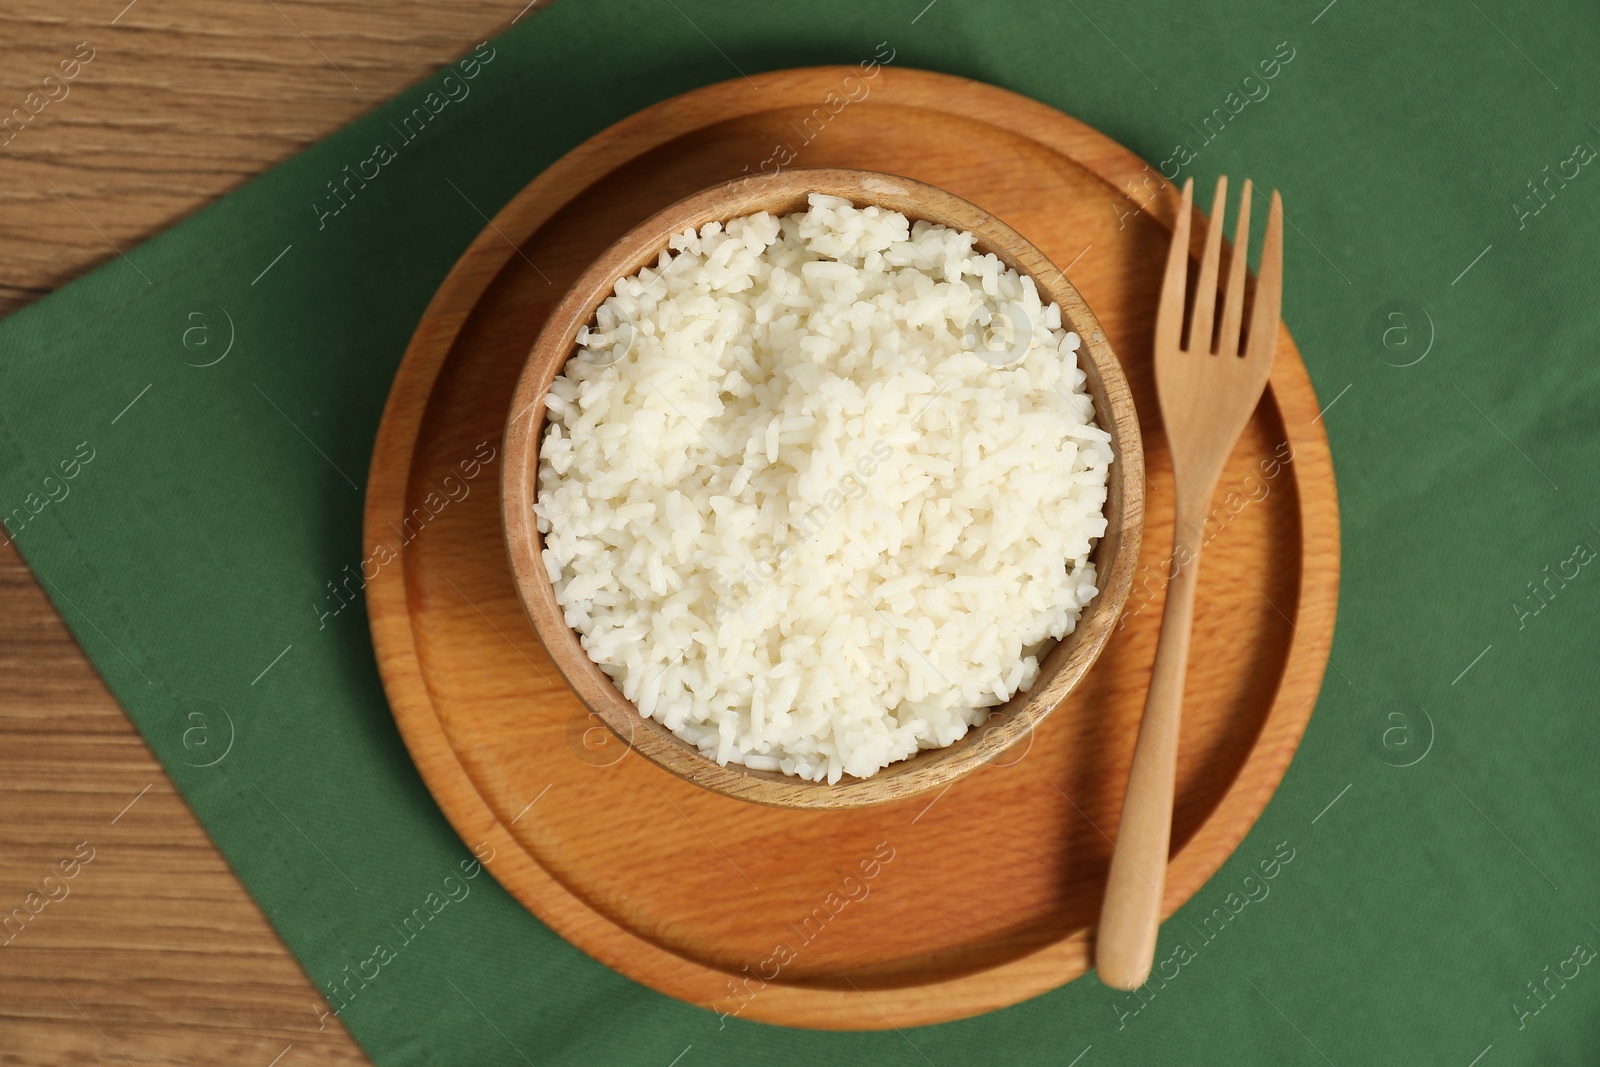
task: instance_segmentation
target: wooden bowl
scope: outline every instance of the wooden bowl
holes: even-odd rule
[[[583,703],[633,749],[671,773],[719,794],[780,807],[813,809],[850,808],[902,798],[944,786],[989,761],[1027,737],[1081,679],[1102,651],[1128,596],[1142,533],[1144,476],[1141,438],[1128,384],[1096,318],[1063,273],[1020,234],[971,203],[935,187],[898,176],[863,170],[819,168],[781,171],[716,185],[666,208],[628,232],[593,263],[550,314],[517,381],[505,435],[501,501],[509,559],[520,597],[551,658]],[[721,766],[655,720],[644,717],[582,648],[576,633],[567,625],[541,557],[543,545],[532,508],[537,498],[538,449],[544,433],[547,389],[575,351],[577,334],[621,279],[656,261],[671,237],[689,228],[763,211],[780,215],[804,209],[810,192],[837,196],[974,233],[978,247],[1034,280],[1042,301],[1058,304],[1063,325],[1084,339],[1080,353],[1098,424],[1110,432],[1114,459],[1109,471],[1105,534],[1092,551],[1100,591],[1085,609],[1074,631],[1047,652],[1033,686],[992,710],[988,721],[942,749],[925,749],[862,780],[848,775],[833,785],[733,764]]]

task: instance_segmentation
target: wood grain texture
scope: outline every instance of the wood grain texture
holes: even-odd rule
[[[1127,598],[1139,552],[1145,480],[1137,416],[1124,373],[1092,312],[1058,267],[1015,230],[966,200],[926,184],[877,172],[839,168],[797,168],[716,185],[655,213],[605,250],[568,291],[541,328],[511,397],[502,464],[501,499],[510,566],[532,624],[553,664],[582,701],[636,752],[681,778],[719,794],[778,807],[838,810],[903,799],[946,786],[1021,742],[1064,699],[1100,655]],[[533,518],[548,390],[575,350],[577,334],[621,280],[656,262],[671,238],[688,230],[761,212],[782,216],[804,210],[812,192],[845,198],[859,207],[873,206],[973,234],[979,253],[991,253],[1036,284],[1041,301],[1058,305],[1063,327],[1083,339],[1080,357],[1099,425],[1107,429],[1114,458],[1106,484],[1105,530],[1092,555],[1099,591],[1070,634],[1043,655],[1035,684],[990,712],[985,725],[944,748],[925,750],[885,768],[866,780],[850,775],[832,784],[732,764],[721,766],[655,720],[643,717],[584,650],[566,620],[543,561],[544,541]],[[435,302],[429,314],[448,314],[451,309]],[[477,299],[471,292],[453,291],[462,301]]]
[[[319,1029],[320,997],[208,839],[11,546],[0,547],[0,915],[19,906],[81,841],[96,851],[61,902],[49,904],[0,950],[0,1064],[45,1067],[101,1062],[237,1064],[352,1064],[368,1062],[335,1018]],[[0,120],[23,106],[85,41],[93,53],[60,95],[0,134],[0,315],[9,314],[145,240],[375,106],[505,27],[523,4],[484,0],[308,3],[304,0],[219,4],[198,0],[80,0],[67,4],[0,0]],[[150,789],[113,824],[110,820],[148,785]]]
[[[496,875],[530,910],[598,960],[652,987],[716,1011],[798,1026],[867,1030],[957,1018],[1014,1003],[1083,974],[1154,651],[1173,527],[1172,475],[1147,353],[1177,194],[1123,148],[1066,115],[991,86],[924,72],[882,68],[869,91],[808,136],[802,129],[854,68],[814,68],[715,85],[652,107],[574,149],[513,200],[456,264],[413,340],[388,401],[369,479],[366,543],[397,555],[366,588],[381,673],[408,749],[462,838],[492,843],[505,859]],[[1123,623],[1082,685],[1014,752],[932,796],[843,811],[798,811],[754,806],[689,785],[612,741],[558,675],[524,612],[503,550],[499,499],[476,493],[404,533],[404,522],[460,463],[503,439],[510,398],[533,337],[567,289],[610,243],[655,211],[694,191],[753,169],[787,142],[797,165],[855,167],[899,174],[950,190],[1006,221],[1067,270],[1121,356],[1141,419],[1147,469],[1144,547]],[[1225,467],[1209,532],[1183,726],[1165,915],[1187,899],[1236,847],[1276,788],[1306,724],[1324,670],[1338,587],[1338,524],[1331,465],[1314,394],[1288,331],[1283,328],[1269,390]]]

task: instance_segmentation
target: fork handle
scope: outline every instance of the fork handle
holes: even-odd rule
[[[1180,499],[1174,539],[1174,560],[1179,568],[1169,583],[1158,645],[1113,853],[1097,934],[1096,965],[1101,981],[1114,989],[1133,990],[1144,984],[1150,972],[1157,940],[1171,831],[1182,702],[1201,545],[1204,540],[1205,507],[1210,503],[1208,491],[1197,508]]]

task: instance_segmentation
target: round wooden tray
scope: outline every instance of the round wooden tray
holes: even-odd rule
[[[568,941],[638,982],[713,1011],[787,1025],[843,1029],[900,1027],[965,1017],[1030,998],[1083,974],[1154,651],[1172,534],[1172,475],[1150,373],[1150,334],[1176,192],[1132,154],[1092,129],[1039,103],[981,83],[909,69],[840,67],[773,72],[705,88],[643,110],[572,150],[513,199],[462,256],[421,320],[389,396],[370,471],[364,540],[381,566],[366,588],[380,672],[404,740],[429,788],[464,841],[495,849],[488,868],[514,896]],[[543,318],[587,265],[618,236],[665,205],[712,183],[776,165],[860,167],[900,174],[946,188],[1003,218],[1064,268],[1099,318],[1126,370],[1139,409],[1148,469],[1144,546],[1124,619],[1096,667],[1026,743],[938,794],[842,812],[783,810],[714,795],[660,770],[613,738],[562,683],[523,612],[506,559],[497,494],[498,459],[512,388]],[[1268,392],[1222,476],[1199,586],[1164,912],[1170,914],[1213,874],[1252,826],[1288,766],[1320,686],[1334,621],[1339,563],[1337,509],[1330,458],[1306,370],[1285,328]]]

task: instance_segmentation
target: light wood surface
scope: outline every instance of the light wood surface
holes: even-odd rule
[[[1019,233],[970,202],[923,183],[870,171],[835,168],[797,168],[719,184],[659,211],[606,249],[574,284],[540,330],[509,404],[501,482],[504,523],[511,569],[532,624],[552,662],[583,703],[635,751],[680,778],[723,795],[785,808],[840,809],[903,799],[946,786],[1026,739],[1082,678],[1104,648],[1127,597],[1139,551],[1145,483],[1137,417],[1123,371],[1091,310],[1057,267]],[[732,764],[721,766],[655,720],[644,718],[586,653],[566,621],[543,561],[544,544],[532,512],[538,492],[538,448],[545,431],[546,396],[552,382],[573,354],[579,329],[593,321],[596,309],[621,279],[655,263],[671,237],[707,224],[764,212],[780,216],[803,210],[810,193],[824,193],[974,234],[980,252],[989,252],[1036,283],[1041,301],[1060,307],[1063,327],[1083,338],[1080,356],[1099,424],[1109,431],[1114,459],[1107,481],[1106,534],[1098,540],[1093,556],[1099,592],[1070,634],[1043,657],[1035,684],[990,712],[986,725],[942,749],[925,750],[863,779],[848,775],[834,785]],[[429,314],[446,314],[448,309],[435,302]]]
[[[46,1067],[92,1063],[209,1064],[352,1064],[368,1062],[335,1018],[317,1023],[322,1001],[175,791],[11,546],[0,546],[0,913],[19,906],[81,841],[96,851],[59,903],[51,903],[0,951],[0,1064]],[[311,3],[301,0],[220,4],[206,0],[101,0],[46,3],[0,0],[0,112],[20,106],[86,42],[94,57],[21,129],[0,135],[0,315],[8,314],[139,243],[348,122],[505,27],[523,4],[484,0]]]
[[[1248,337],[1241,346],[1251,184],[1244,182],[1227,293],[1220,321],[1215,319],[1227,181],[1219,178],[1188,320],[1187,343],[1183,343],[1194,180],[1185,183],[1165,271],[1153,338],[1153,363],[1160,408],[1174,468],[1174,534],[1172,556],[1178,570],[1168,586],[1158,643],[1097,929],[1096,968],[1103,983],[1130,992],[1147,981],[1156,948],[1172,822],[1179,739],[1200,559],[1206,540],[1206,520],[1221,472],[1258,403],[1271,371],[1278,340],[1282,277],[1282,214],[1279,194],[1273,193]]]
[[[1177,194],[1128,152],[1083,124],[1037,103],[967,80],[884,66],[862,96],[854,67],[756,74],[760,92],[733,81],[666,102],[624,121],[565,156],[508,205],[447,277],[409,350],[389,399],[370,471],[366,541],[399,556],[366,586],[381,674],[411,755],[457,832],[500,851],[499,878],[524,904],[588,954],[647,985],[716,1011],[799,1026],[870,1029],[957,1018],[1019,1001],[1084,973],[1159,627],[1173,517],[1172,470],[1156,407],[1150,361],[1151,330]],[[509,399],[533,338],[567,288],[613,240],[673,200],[755,168],[786,143],[794,165],[856,167],[900,174],[947,189],[1005,220],[1066,269],[1122,357],[1141,420],[1147,466],[1144,546],[1125,616],[1094,670],[1023,746],[932,796],[824,813],[760,807],[692,786],[616,743],[562,681],[524,613],[504,552],[498,497],[477,492],[435,514],[415,536],[400,538],[400,525],[463,460],[502,440]],[[1286,328],[1268,392],[1222,472],[1222,509],[1211,517],[1176,784],[1176,814],[1164,914],[1186,900],[1237,846],[1275,789],[1306,724],[1324,669],[1338,586],[1338,508],[1315,396]],[[856,97],[808,139],[800,127],[854,76]]]

